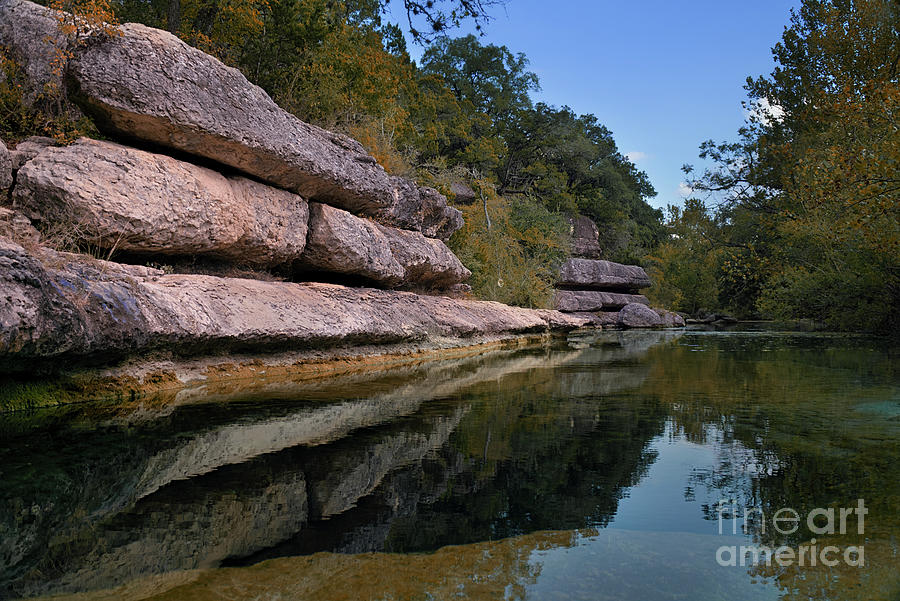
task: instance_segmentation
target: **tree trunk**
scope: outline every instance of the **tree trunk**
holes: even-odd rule
[[[167,26],[168,31],[176,36],[180,27],[181,15],[181,5],[180,0],[169,0],[168,3]]]

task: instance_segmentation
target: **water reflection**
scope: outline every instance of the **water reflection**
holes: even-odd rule
[[[260,379],[231,389],[189,391],[165,402],[128,407],[84,406],[11,419],[0,432],[0,598],[82,593],[88,599],[348,598],[487,598],[896,599],[900,591],[900,400],[896,352],[869,339],[777,334],[630,332],[583,338],[552,348],[501,352],[314,384]],[[718,534],[716,503],[723,497],[770,516],[780,508],[842,507],[865,497],[869,510],[864,538],[852,533],[824,537],[835,545],[865,544],[867,567],[729,568],[716,564],[716,548],[729,544],[802,545],[814,537],[806,526],[786,536],[753,520],[735,537]]]

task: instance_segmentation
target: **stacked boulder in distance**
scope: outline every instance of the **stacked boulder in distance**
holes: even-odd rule
[[[639,292],[652,284],[644,269],[639,266],[621,264],[597,258],[600,254],[597,227],[588,217],[580,216],[571,220],[573,237],[573,257],[564,263],[560,270],[554,302],[554,309],[589,319],[593,325],[611,327],[670,327],[684,325],[680,317],[667,311],[650,309],[649,300]]]

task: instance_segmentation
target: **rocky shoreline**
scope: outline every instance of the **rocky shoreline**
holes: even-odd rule
[[[560,290],[574,298],[556,303],[564,311],[526,309],[464,298],[470,273],[445,243],[462,225],[462,215],[437,191],[389,174],[355,140],[305,123],[283,110],[239,72],[165,32],[133,24],[93,34],[86,44],[60,34],[54,12],[25,0],[0,0],[0,42],[29,76],[29,94],[58,83],[112,142],[82,138],[63,148],[44,138],[30,138],[9,149],[0,142],[0,187],[7,191],[0,215],[0,374],[19,377],[96,372],[108,391],[116,381],[133,395],[149,386],[185,384],[178,365],[205,359],[206,377],[230,372],[226,366],[247,363],[279,365],[301,370],[315,352],[360,357],[390,356],[507,342],[521,336],[546,337],[601,323],[585,311],[583,293]],[[201,260],[218,265],[212,272],[179,273],[149,266]],[[71,245],[95,249],[92,256],[56,251],[48,232],[62,232]],[[44,67],[61,49],[72,56],[61,75]],[[614,293],[616,303],[627,308],[634,295]],[[617,326],[654,327],[674,324],[633,322]],[[609,263],[627,274],[641,268]],[[160,360],[169,362],[169,369],[151,370]],[[592,295],[609,293],[589,282]],[[270,270],[234,277],[245,270]],[[607,297],[596,308],[609,308]]]

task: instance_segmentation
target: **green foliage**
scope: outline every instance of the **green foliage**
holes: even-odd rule
[[[501,190],[506,194],[525,194],[536,197],[551,211],[583,214],[591,217],[602,231],[601,244],[607,257],[614,260],[633,259],[642,255],[662,240],[661,212],[649,206],[644,200],[656,194],[645,173],[638,171],[634,165],[618,151],[611,132],[591,114],[577,116],[568,106],[560,109],[540,103],[533,108],[521,111],[516,122],[507,135],[508,153],[498,174]]]
[[[506,46],[482,45],[474,35],[458,38],[439,38],[424,52],[421,69],[426,73],[440,76],[461,102],[470,102],[475,111],[488,115],[496,130],[500,130],[510,126],[518,112],[531,107],[530,92],[540,89],[538,78],[533,72],[527,71],[528,61],[523,53],[513,54]]]
[[[868,330],[897,335],[900,330],[900,90],[898,58],[900,54],[900,6],[889,0],[806,0],[792,16],[791,24],[773,50],[777,65],[769,76],[748,80],[751,114],[736,143],[721,144],[705,143],[700,154],[718,164],[693,182],[696,189],[722,196],[716,214],[719,248],[737,250],[730,270],[720,274],[720,292],[745,312],[762,311],[776,317],[813,318],[835,328]]]
[[[92,122],[74,109],[64,97],[52,90],[29,94],[26,77],[19,67],[0,46],[0,137],[7,143],[16,142],[27,137],[36,135],[52,137],[60,143],[68,143],[81,136],[98,137],[98,133]]]
[[[524,197],[510,199],[497,195],[490,183],[482,179],[477,185],[481,199],[472,205],[463,208],[465,226],[451,238],[451,247],[473,274],[470,281],[474,294],[480,298],[529,307],[548,307],[553,294],[553,284],[556,279],[559,267],[569,251],[568,225],[563,215],[549,212],[543,205]]]
[[[644,260],[653,284],[647,295],[657,305],[692,314],[719,309],[719,284],[716,277],[722,258],[722,252],[716,248],[708,237],[714,226],[704,205],[696,200],[689,200],[683,210],[670,206],[667,224],[668,238],[656,248],[654,252]]]

